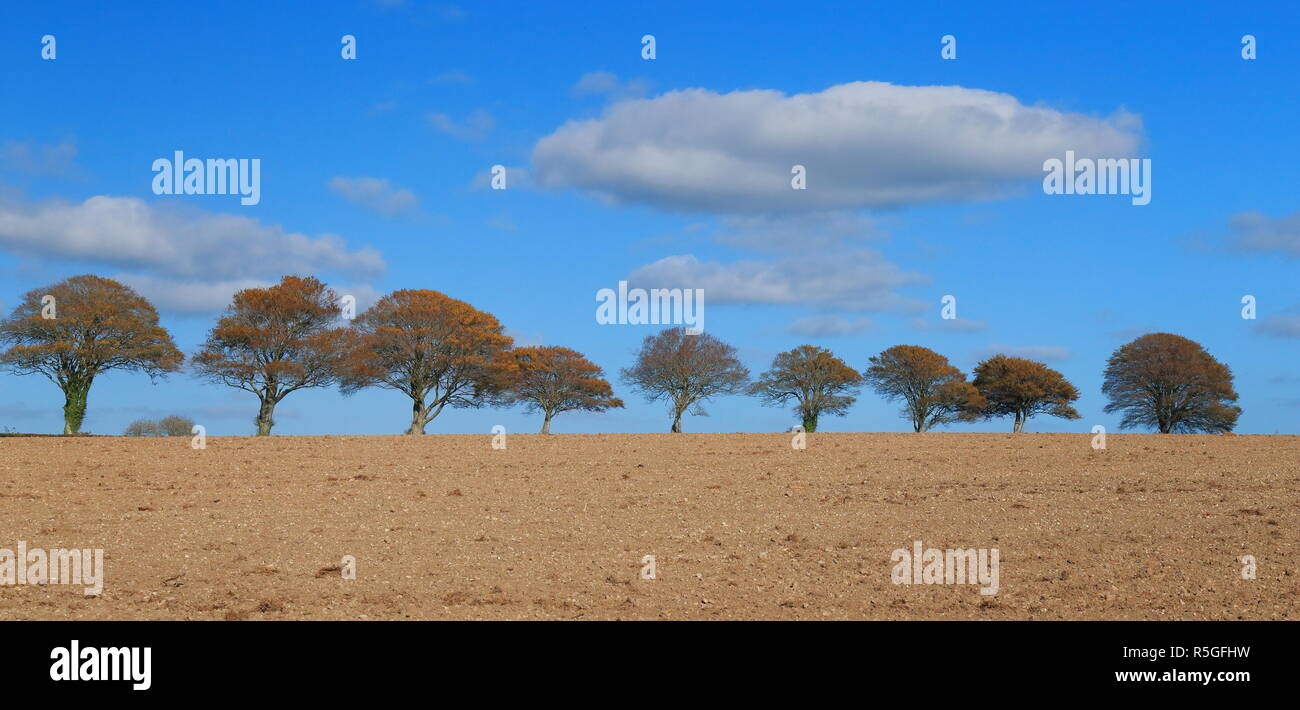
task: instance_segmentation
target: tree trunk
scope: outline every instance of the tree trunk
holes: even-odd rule
[[[541,434],[550,434],[550,427],[552,416],[552,412],[546,410],[544,418],[544,421],[540,431]]]
[[[275,401],[268,397],[262,399],[260,405],[258,415],[256,420],[257,430],[257,436],[263,436],[270,435],[274,423],[273,418],[273,414],[275,407]]]
[[[1020,412],[1016,412],[1013,427],[1013,433],[1019,433],[1023,432],[1023,424],[1024,420],[1022,415]]]
[[[412,421],[406,433],[408,435],[421,435],[425,434],[425,426],[428,420],[425,419],[423,401],[413,399]]]
[[[804,430],[808,433],[812,433],[815,432],[818,424],[818,416],[814,414],[805,413],[802,418]]]
[[[65,395],[64,415],[65,419],[64,435],[71,435],[79,433],[86,413],[88,393],[92,382],[88,381],[84,383],[76,382],[67,384],[64,389]]]
[[[682,411],[676,411],[672,425],[670,431],[672,433],[682,433],[681,423],[681,419]]]

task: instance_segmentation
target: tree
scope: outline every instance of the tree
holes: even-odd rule
[[[195,422],[185,417],[172,414],[157,421],[145,419],[136,420],[130,423],[124,431],[124,436],[142,437],[165,436],[171,437],[180,436],[190,436]]]
[[[124,436],[141,437],[161,436],[161,433],[158,422],[146,419],[140,419],[132,422],[124,429]]]
[[[530,411],[540,411],[545,415],[540,434],[549,434],[552,417],[561,412],[578,410],[599,412],[624,406],[622,401],[615,397],[602,369],[589,361],[580,353],[568,348],[556,346],[518,348],[513,351],[516,368],[510,388],[511,400],[527,403]]]
[[[512,378],[514,364],[508,353],[513,343],[495,317],[466,303],[432,290],[399,290],[382,298],[353,322],[358,340],[344,363],[342,382],[344,392],[349,394],[371,385],[400,391],[412,399],[412,419],[406,434],[424,434],[427,423],[437,417],[445,407],[477,407],[501,401]]]
[[[925,432],[937,424],[977,419],[985,403],[979,393],[960,370],[949,364],[947,358],[925,347],[898,344],[869,359],[870,365],[864,372],[866,382],[880,395],[890,401],[901,401],[905,404],[901,415],[910,420],[916,432]]]
[[[86,414],[89,391],[96,377],[111,370],[144,372],[151,380],[177,370],[185,359],[166,330],[160,326],[157,312],[151,303],[122,283],[92,275],[73,276],[49,287],[28,292],[9,317],[0,322],[0,344],[9,346],[0,356],[0,367],[21,375],[39,373],[58,385],[64,395],[64,434],[79,433]]]
[[[193,433],[193,429],[195,422],[187,417],[176,415],[171,415],[161,419],[156,423],[161,435],[172,437],[178,437],[189,436]]]
[[[349,331],[337,325],[341,312],[335,292],[313,277],[284,276],[278,284],[265,288],[249,288],[237,292],[225,314],[211,331],[201,350],[190,359],[198,377],[252,393],[258,397],[259,408],[255,421],[258,436],[269,435],[274,424],[274,408],[291,393],[303,389],[330,386],[337,381],[339,365],[348,345]]]
[[[735,348],[706,333],[687,334],[684,327],[673,327],[645,338],[634,366],[621,371],[623,381],[645,396],[648,401],[666,401],[673,418],[670,432],[681,433],[681,416],[689,410],[698,416],[707,416],[701,404],[712,396],[742,392],[748,380],[749,372],[735,356]]]
[[[782,405],[795,400],[794,412],[801,418],[805,432],[816,432],[820,415],[825,414],[844,416],[856,399],[855,395],[863,380],[862,376],[827,349],[808,345],[802,345],[787,352],[780,353],[774,358],[771,368],[749,387],[750,394],[760,397],[764,405]]]
[[[1082,417],[1070,404],[1080,397],[1077,388],[1066,380],[1061,373],[1040,362],[998,354],[980,363],[975,367],[973,384],[986,402],[982,412],[985,417],[1014,416],[1013,432],[1023,432],[1028,419],[1035,414],[1046,414],[1067,419],[1078,419]]]
[[[1189,432],[1223,433],[1232,431],[1242,410],[1233,404],[1238,399],[1230,369],[1210,355],[1200,344],[1183,337],[1167,333],[1152,333],[1140,337],[1116,350],[1108,360],[1102,391],[1110,400],[1103,410],[1108,413],[1122,412],[1121,429],[1137,427],[1156,428],[1160,433]]]

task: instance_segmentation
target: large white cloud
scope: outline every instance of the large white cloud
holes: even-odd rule
[[[335,286],[337,291],[356,295],[359,308],[374,299],[374,290],[362,282],[385,271],[382,255],[370,248],[351,249],[336,235],[308,236],[244,217],[146,203],[138,198],[96,196],[79,203],[56,200],[33,204],[14,199],[0,199],[0,248],[48,260],[87,262],[126,270],[112,277],[133,287],[163,310],[184,313],[210,313],[224,308],[238,289],[267,286],[286,274],[311,274],[325,279],[332,275],[363,280],[345,289]]]
[[[196,277],[209,282],[237,279],[277,277],[286,273],[339,272],[361,276],[375,276],[385,270],[382,255],[370,248],[350,249],[338,235],[312,236],[286,231],[278,225],[266,225],[252,218],[187,209],[159,207],[131,197],[94,196],[79,204],[59,200],[30,205],[15,201],[0,201],[0,247],[45,258],[86,260],[170,276]]]
[[[1009,94],[951,86],[901,86],[878,82],[853,82],[814,93],[789,95],[773,90],[744,90],[722,94],[702,89],[672,91],[654,98],[622,101],[609,106],[599,118],[570,121],[535,144],[531,162],[542,187],[577,187],[617,203],[644,203],[672,210],[744,213],[895,206],[934,201],[980,199],[1003,195],[1019,180],[1041,179],[1043,160],[1073,150],[1077,156],[1134,157],[1140,142],[1140,121],[1122,110],[1105,119],[1024,104]],[[807,190],[793,190],[790,183],[794,164],[807,167]]]

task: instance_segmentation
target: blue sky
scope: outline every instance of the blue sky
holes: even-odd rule
[[[628,408],[602,414],[563,413],[552,425],[556,432],[665,432],[670,421],[661,405],[644,403],[616,379],[652,325],[598,325],[594,293],[626,279],[648,286],[705,288],[706,331],[736,346],[753,374],[766,369],[775,353],[808,342],[828,347],[858,369],[887,346],[903,343],[931,346],[967,372],[992,351],[1043,359],[1079,386],[1081,421],[1034,418],[1029,431],[1118,430],[1099,390],[1106,357],[1143,332],[1165,330],[1193,338],[1233,369],[1243,409],[1239,433],[1300,433],[1300,289],[1300,198],[1293,171],[1300,160],[1293,107],[1300,104],[1300,12],[1292,4],[1155,3],[1066,9],[1017,3],[824,3],[797,9],[787,3],[440,3],[359,0],[333,3],[190,3],[184,9],[53,2],[9,8],[0,31],[0,88],[6,107],[0,129],[0,305],[7,314],[24,292],[82,272],[122,279],[153,300],[181,349],[192,354],[235,288],[273,282],[283,273],[312,273],[365,304],[397,288],[433,288],[495,314],[520,343],[570,346],[605,368]],[[103,376],[92,389],[86,431],[115,434],[135,418],[187,413],[215,435],[252,433],[255,398],[179,374],[153,385],[141,374]],[[276,434],[400,433],[410,420],[408,399],[378,389],[350,397],[322,390],[294,393],[279,406]],[[1152,159],[1152,202],[1136,207],[1126,195],[1044,195],[1041,162],[1068,150],[1100,157]],[[260,158],[261,201],[246,207],[232,195],[154,195],[151,164],[177,150],[195,158]],[[61,394],[43,377],[0,374],[0,427],[39,432],[61,431]],[[795,422],[791,412],[728,396],[685,422],[686,431],[778,431]],[[516,410],[448,410],[427,428],[436,432],[536,431],[539,417]],[[865,391],[847,417],[822,421],[824,431],[903,431],[896,407]],[[494,164],[507,166],[508,190],[488,190],[484,176]],[[808,190],[791,191],[789,164],[807,164]],[[957,320],[940,319],[941,297],[957,297]],[[941,36],[956,37],[957,59],[941,58]],[[1241,318],[1241,298],[1256,297],[1258,318]],[[356,37],[357,59],[339,56],[345,34]],[[1257,59],[1240,56],[1245,34],[1257,37]],[[951,429],[1010,431],[1009,420]],[[40,57],[45,34],[55,36],[56,59]],[[655,35],[655,59],[641,57],[644,34]]]

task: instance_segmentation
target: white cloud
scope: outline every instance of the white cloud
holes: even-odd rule
[[[976,357],[981,360],[1000,354],[1006,356],[1033,360],[1048,363],[1066,360],[1071,357],[1071,353],[1067,348],[1060,346],[1044,346],[1040,345],[1018,346],[1002,344],[992,344],[983,349]]]
[[[570,89],[571,95],[578,97],[592,95],[606,95],[616,99],[638,97],[644,96],[649,90],[650,86],[648,81],[644,79],[633,79],[625,82],[620,80],[615,74],[605,71],[595,71],[584,74]]]
[[[871,320],[864,318],[849,319],[842,316],[830,314],[823,314],[798,319],[787,328],[788,333],[809,337],[829,337],[859,334],[871,328],[873,324]]]
[[[1245,251],[1276,251],[1291,257],[1300,257],[1300,210],[1284,217],[1271,218],[1259,212],[1249,211],[1234,215],[1228,220],[1234,246]]]
[[[265,288],[276,283],[279,279],[244,279],[210,282],[149,276],[145,275],[124,273],[109,277],[129,286],[151,302],[161,311],[182,314],[208,314],[222,311],[230,304],[235,293],[247,288]],[[356,314],[359,315],[378,300],[379,294],[373,287],[363,284],[335,285],[328,284],[341,297],[351,294],[356,300]]]
[[[933,319],[917,318],[912,320],[911,327],[915,330],[926,332],[937,332],[970,333],[981,332],[987,328],[987,323],[983,321],[963,318],[946,319],[938,318]]]
[[[353,178],[337,176],[328,181],[329,189],[352,203],[375,211],[389,217],[412,213],[418,210],[418,199],[410,190],[403,188],[394,188],[387,178],[357,177]]]
[[[137,198],[94,196],[79,204],[56,200],[37,204],[0,201],[0,248],[51,259],[80,259],[173,276],[197,277],[210,282],[322,271],[336,271],[364,276],[375,276],[385,270],[381,254],[370,248],[350,250],[339,236],[326,234],[315,237],[286,231],[278,225],[266,225],[252,218],[174,207],[151,205]]]
[[[854,249],[834,252],[816,252],[796,255],[770,262],[746,260],[732,263],[702,262],[692,254],[670,256],[636,269],[628,277],[629,285],[650,288],[703,288],[705,303],[798,304],[829,306],[854,311],[913,310],[921,306],[913,300],[894,293],[896,287],[928,282],[928,276],[903,271],[872,249]]]
[[[722,218],[722,228],[715,236],[715,241],[732,246],[771,250],[797,250],[825,248],[868,241],[881,241],[887,237],[870,217],[851,211],[830,211],[782,215],[727,215]]]
[[[1300,338],[1300,315],[1272,315],[1264,318],[1255,326],[1255,330],[1262,334],[1282,338]]]
[[[75,169],[75,160],[77,153],[75,142],[70,139],[66,139],[56,144],[43,144],[30,141],[18,141],[10,140],[0,143],[0,170],[43,176],[61,176],[71,174]]]
[[[233,296],[238,291],[249,288],[262,288],[272,285],[273,281],[260,279],[247,279],[211,282],[193,281],[156,277],[137,274],[116,274],[110,277],[129,286],[152,303],[161,311],[185,314],[206,314],[220,311],[230,304]]]
[[[523,331],[508,327],[504,328],[504,334],[514,340],[514,347],[539,347],[543,345],[543,338],[541,333],[528,334]]]
[[[474,80],[470,75],[462,70],[457,69],[453,69],[441,73],[429,81],[436,84],[461,83],[470,83]]]
[[[1005,194],[1019,181],[1042,179],[1042,162],[1072,149],[1079,156],[1133,156],[1139,145],[1139,120],[1121,111],[1105,120],[1022,103],[1010,95],[955,86],[900,86],[879,82],[853,82],[806,94],[787,95],[775,90],[746,90],[720,94],[702,89],[676,90],[651,99],[620,101],[607,107],[601,118],[570,121],[534,145],[533,166],[543,187],[576,187],[617,203],[644,203],[675,210],[748,213],[894,206],[935,201],[991,198]],[[791,166],[798,164],[807,168],[807,190],[791,190]]]
[[[477,109],[468,114],[463,121],[458,121],[443,113],[428,113],[428,121],[439,131],[456,138],[467,141],[479,141],[484,139],[495,126],[495,121],[487,111],[481,109]]]
[[[29,205],[13,200],[0,200],[0,248],[50,261],[85,261],[129,270],[112,276],[136,289],[163,310],[182,313],[210,313],[224,308],[238,289],[270,285],[286,274],[311,274],[325,279],[329,273],[365,279],[382,273],[386,265],[378,252],[369,248],[351,249],[336,235],[309,236],[247,218],[178,207],[152,205],[136,198],[97,196],[78,204],[58,200]],[[363,285],[351,287],[360,309],[367,298],[373,303],[373,289]]]

